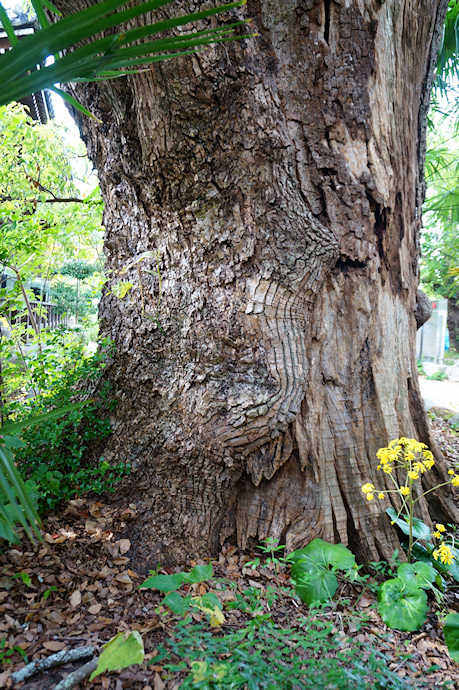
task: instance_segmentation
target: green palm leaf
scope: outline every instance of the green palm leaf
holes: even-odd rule
[[[40,530],[41,521],[24,483],[14,463],[13,449],[25,444],[15,435],[24,428],[56,418],[92,402],[92,399],[81,403],[73,404],[42,414],[30,417],[18,422],[11,422],[3,425],[0,429],[0,536],[11,542],[18,542],[18,537],[15,528],[18,523],[22,526],[30,540],[34,543],[34,535],[42,542]]]
[[[0,97],[0,105],[20,100],[26,96],[58,83],[67,83],[79,81],[91,81],[125,75],[127,70],[136,69],[143,65],[187,54],[192,50],[214,43],[241,38],[234,35],[234,29],[246,22],[236,22],[220,28],[203,30],[182,35],[141,42],[160,33],[210,17],[245,4],[246,0],[240,0],[205,10],[160,21],[124,31],[119,28],[130,21],[171,3],[174,0],[150,0],[139,5],[120,11],[126,0],[108,0],[49,25],[43,7],[50,9],[53,5],[43,0],[34,0],[33,4],[42,29],[18,42],[11,36],[12,49],[0,57],[0,76],[3,88]],[[13,29],[0,3],[0,19],[9,36]],[[55,64],[44,65],[47,56],[55,55]],[[73,105],[83,111],[82,106],[75,101]],[[114,30],[118,33],[103,34]],[[82,47],[81,41],[88,41]]]

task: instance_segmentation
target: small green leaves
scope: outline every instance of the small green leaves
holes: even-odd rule
[[[420,628],[423,624],[425,620],[427,611],[427,596],[424,590],[420,588],[414,583],[398,577],[393,579],[388,580],[381,585],[378,592],[378,610],[384,622],[391,628],[403,631],[411,632]]]
[[[180,588],[184,581],[184,577],[185,573],[173,573],[175,574],[165,575],[161,574],[152,576],[143,582],[140,586],[140,588],[157,589],[162,592],[171,592]]]
[[[182,584],[187,583],[192,584],[205,581],[212,577],[213,572],[212,563],[205,566],[197,565],[188,573],[181,572],[168,575],[159,574],[149,578],[140,585],[140,588],[155,589],[164,592],[171,592],[180,588]]]
[[[107,671],[122,669],[133,664],[139,664],[143,663],[144,657],[144,648],[142,639],[138,631],[133,631],[118,634],[114,637],[104,646],[104,650],[99,657],[97,667],[90,677],[90,682],[96,677]]]
[[[184,616],[190,608],[191,602],[191,596],[182,597],[177,591],[173,591],[168,594],[164,598],[162,603],[167,606],[173,613],[180,616]]]
[[[401,529],[404,534],[408,536],[410,534],[409,523],[409,516],[401,514],[399,516],[393,507],[387,507],[386,512],[394,523]],[[415,539],[429,539],[431,536],[431,530],[423,521],[417,518],[413,517],[413,521],[412,534]]]
[[[212,564],[209,564],[205,566],[198,565],[193,568],[189,573],[184,573],[184,582],[192,584],[193,583],[198,583],[203,582],[207,580],[212,577],[213,573],[213,569]]]
[[[292,578],[295,583],[297,593],[304,602],[310,605],[314,602],[326,601],[335,595],[338,584],[337,580],[331,569],[344,570],[351,570],[356,564],[354,555],[343,544],[333,545],[319,539],[315,539],[303,549],[295,551],[288,557],[293,561],[292,572]]]
[[[445,623],[443,630],[450,657],[456,662],[459,663],[459,613],[453,613],[446,616]]]

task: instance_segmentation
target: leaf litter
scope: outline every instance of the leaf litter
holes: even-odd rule
[[[94,645],[99,651],[114,636],[127,631],[137,631],[143,636],[146,662],[155,657],[157,645],[172,632],[174,620],[161,615],[162,594],[151,590],[137,590],[146,577],[137,573],[131,564],[129,539],[123,538],[125,523],[136,519],[135,505],[118,507],[88,498],[78,498],[68,503],[61,513],[48,518],[44,544],[34,548],[25,540],[0,554],[0,639],[5,639],[6,649],[16,650],[0,671],[0,687],[12,688],[11,674],[26,664],[65,650]],[[388,629],[377,614],[375,596],[366,590],[363,594],[345,583],[337,593],[334,605],[314,614],[333,623],[333,633],[341,650],[358,643],[384,652],[389,669],[417,687],[459,687],[459,666],[450,660],[437,615],[431,612],[421,631],[414,633],[404,633]],[[213,591],[225,607],[223,627],[238,628],[247,623],[247,614],[237,609],[227,610],[226,605],[236,600],[236,594],[250,588],[257,593],[260,610],[280,625],[290,624],[297,617],[307,615],[307,607],[291,597],[269,603],[269,590],[277,581],[286,586],[290,580],[287,571],[276,574],[273,565],[245,566],[259,554],[244,552],[233,546],[224,546],[213,564],[214,576],[209,582],[184,585],[185,593],[198,597]],[[145,664],[98,676],[91,683],[87,679],[78,687],[108,690],[179,690],[180,676],[167,681],[162,664]],[[72,663],[45,671],[14,687],[30,690],[48,690],[77,668],[80,664]],[[459,458],[459,440],[440,419],[432,422],[441,447],[448,449],[448,460],[457,463]],[[190,614],[196,622],[206,622],[206,613],[196,609]],[[174,571],[188,570],[197,565],[207,565],[205,561],[193,560]],[[232,588],[223,588],[221,578],[232,583]],[[170,574],[175,570],[165,568],[161,573]]]

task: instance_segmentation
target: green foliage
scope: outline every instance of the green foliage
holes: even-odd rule
[[[28,658],[26,652],[19,646],[14,646],[11,648],[7,647],[7,641],[5,637],[0,640],[0,664],[12,664],[15,660],[13,657],[15,653],[19,654],[26,665],[28,662]]]
[[[439,372],[435,372],[427,377],[428,380],[431,380],[442,381],[447,379],[447,375],[443,372],[437,371]]]
[[[76,253],[83,240],[92,243],[101,233],[102,202],[99,193],[91,194],[79,202],[80,196],[70,161],[77,156],[81,160],[84,153],[80,143],[72,149],[64,138],[63,128],[53,123],[42,125],[30,119],[22,105],[13,104],[6,107],[0,107],[0,153],[2,160],[0,171],[0,224],[2,228],[0,235],[0,263],[24,266],[23,273],[25,278],[41,271],[50,275],[67,259]]]
[[[459,55],[459,4],[458,0],[450,0],[446,15],[442,42],[439,53],[437,64],[437,82],[436,86],[440,91],[444,92],[453,81],[458,78],[459,74],[458,53]]]
[[[60,501],[69,499],[81,492],[90,491],[101,493],[114,490],[114,483],[129,471],[129,466],[122,463],[112,467],[101,458],[95,467],[87,466],[83,463],[84,454],[90,444],[104,438],[110,434],[110,423],[101,413],[102,408],[110,409],[109,396],[109,384],[100,391],[100,400],[91,402],[70,412],[56,421],[47,419],[32,430],[25,430],[22,436],[25,444],[16,450],[16,459],[20,470],[39,493],[38,505],[40,510],[54,508]],[[3,414],[13,416],[20,421],[25,415],[41,415],[51,408],[60,409],[68,405],[81,389],[83,381],[97,380],[102,374],[111,347],[106,341],[99,353],[87,354],[82,344],[64,331],[54,331],[44,334],[46,346],[41,350],[32,350],[27,357],[27,371],[12,363],[12,370],[5,368],[4,377],[10,388],[13,376],[13,389],[29,385],[37,394],[25,402],[21,400],[11,400],[3,410]]]
[[[113,637],[108,643],[104,645],[103,650],[98,659],[98,665],[91,675],[89,680],[91,681],[96,677],[107,671],[117,670],[125,668],[133,664],[139,664],[143,663],[144,657],[144,648],[143,641],[138,631],[133,631],[129,632],[122,632]]]
[[[40,539],[39,524],[39,518],[35,506],[34,496],[31,488],[25,485],[16,467],[13,455],[13,448],[19,447],[15,436],[2,436],[0,440],[0,537],[12,543],[18,543],[19,540],[15,528],[16,524],[22,526],[30,540],[34,541],[33,534]]]
[[[36,507],[36,501],[38,494],[32,482],[24,482],[16,467],[12,452],[25,447],[25,443],[16,435],[26,427],[35,427],[41,423],[57,418],[72,410],[80,409],[85,403],[67,405],[62,409],[49,411],[33,417],[27,416],[20,421],[10,422],[2,425],[0,439],[0,537],[15,544],[19,541],[15,527],[21,525],[29,538],[34,543],[34,534],[39,540],[43,540],[39,528],[40,522]]]
[[[318,602],[326,601],[333,597],[338,586],[338,582],[335,572],[339,570],[349,572],[356,567],[355,556],[342,544],[332,545],[320,539],[314,539],[306,548],[292,552],[290,556],[293,562],[292,571],[292,577],[298,594],[303,601],[309,605]]]
[[[427,596],[424,590],[418,587],[416,583],[399,577],[385,581],[379,588],[378,595],[378,610],[383,620],[389,627],[403,631],[414,631],[420,628],[425,620],[428,607],[427,604]]]
[[[432,585],[436,578],[437,574],[436,570],[431,566],[422,562],[416,562],[412,563],[401,563],[397,570],[398,576],[403,580],[411,582],[423,589],[431,589]]]
[[[400,528],[405,535],[409,536],[410,532],[410,516],[406,514],[400,514],[391,506],[386,509],[386,512],[394,523]],[[431,536],[431,530],[423,521],[418,518],[412,517],[412,534],[415,539],[429,539]]]
[[[252,690],[276,690],[280,688],[315,689],[320,690],[351,687],[360,690],[371,687],[400,689],[408,687],[402,679],[387,668],[387,661],[382,654],[366,650],[362,644],[354,640],[348,648],[342,648],[344,640],[337,640],[331,623],[307,618],[301,618],[296,626],[281,627],[270,620],[255,618],[240,628],[217,635],[201,624],[192,624],[188,618],[177,623],[170,638],[158,647],[158,654],[151,663],[161,663],[167,672],[166,678],[171,679],[179,673],[187,673],[179,687],[183,690],[233,690],[245,688]]]
[[[184,572],[176,573],[169,575],[158,574],[150,577],[142,583],[141,588],[150,589],[156,589],[162,592],[170,592],[179,589],[185,583],[198,583],[206,581],[213,575],[212,564],[205,566],[196,565],[189,573]]]
[[[182,27],[198,20],[213,16],[229,9],[242,6],[246,0],[241,0],[215,8],[160,21],[135,28],[129,28],[125,25],[138,17],[143,17],[162,6],[169,4],[174,0],[152,0],[124,9],[125,0],[106,0],[79,12],[57,21],[50,26],[43,9],[43,0],[32,0],[42,30],[19,41],[15,40],[14,29],[0,4],[0,20],[9,35],[13,48],[0,57],[0,66],[2,77],[2,91],[0,95],[0,105],[20,100],[29,94],[37,92],[47,87],[60,94],[66,101],[87,114],[91,114],[73,98],[53,85],[57,83],[84,82],[118,77],[149,63],[170,59],[175,56],[191,54],[198,47],[234,39],[234,28],[245,22],[239,22],[214,29],[207,29],[192,33],[159,37],[157,35],[177,27]],[[49,55],[54,55],[55,61],[51,64],[44,62]],[[35,65],[41,65],[37,71]]]
[[[456,662],[459,663],[459,613],[453,613],[446,616],[444,628],[443,630],[450,657]]]

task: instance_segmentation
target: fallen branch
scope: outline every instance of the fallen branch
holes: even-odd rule
[[[98,662],[98,658],[95,658],[87,663],[83,666],[71,673],[64,679],[55,686],[54,690],[70,690],[76,685],[82,681],[88,676],[97,668]]]
[[[26,680],[35,674],[66,663],[93,657],[96,651],[94,647],[79,647],[71,650],[63,650],[45,658],[31,662],[23,668],[11,675],[11,679],[14,684]]]

